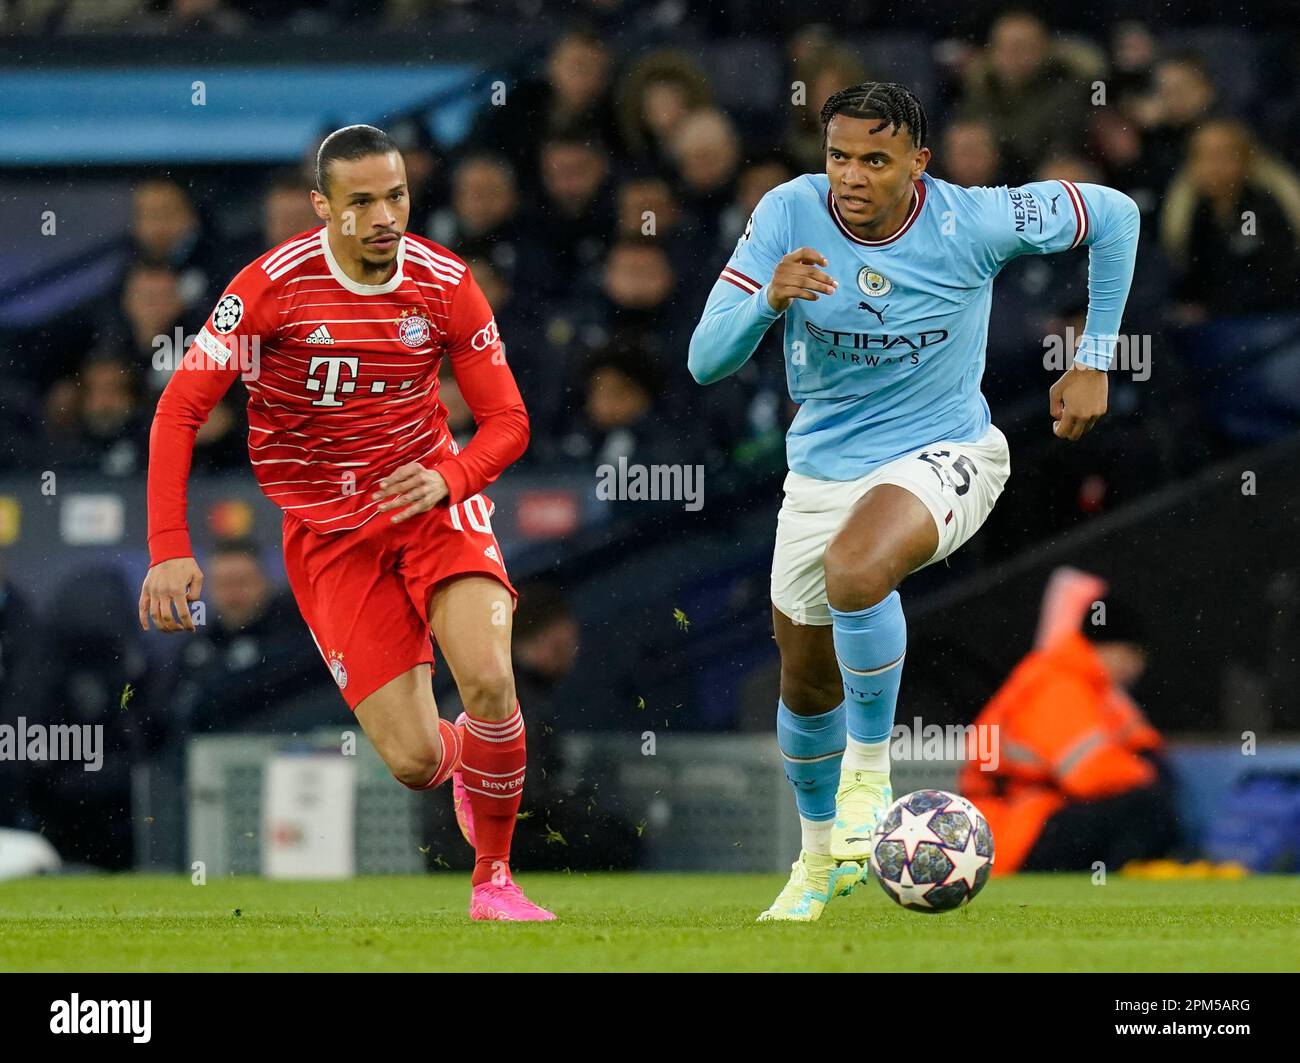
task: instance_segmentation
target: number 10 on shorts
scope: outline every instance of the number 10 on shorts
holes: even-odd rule
[[[493,508],[482,495],[477,494],[461,502],[453,505],[449,509],[452,526],[459,531],[465,531],[465,522],[474,531],[491,534],[490,516]]]

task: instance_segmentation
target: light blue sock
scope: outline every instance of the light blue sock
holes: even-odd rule
[[[892,732],[906,646],[906,624],[898,591],[893,591],[878,604],[862,610],[845,613],[831,606],[834,645],[842,676],[846,695],[848,736],[858,743],[876,743],[887,741]]]
[[[835,796],[839,781],[840,766],[846,740],[844,703],[823,714],[808,716],[795,714],[779,700],[777,716],[777,737],[787,778],[794,790],[800,818],[814,823],[833,820],[836,811]]]

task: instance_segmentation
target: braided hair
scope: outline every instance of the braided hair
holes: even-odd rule
[[[852,118],[879,118],[881,123],[869,131],[873,134],[891,125],[896,132],[903,123],[907,125],[914,148],[924,147],[928,137],[928,122],[920,100],[912,90],[900,83],[864,82],[835,92],[826,102],[820,113],[824,142],[829,121],[839,113]]]

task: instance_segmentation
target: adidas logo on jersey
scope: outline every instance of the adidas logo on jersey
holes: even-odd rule
[[[500,565],[500,560],[495,546],[488,546],[484,551],[484,555]]]
[[[335,341],[324,324],[320,325],[305,338],[304,343],[323,344],[332,345]]]

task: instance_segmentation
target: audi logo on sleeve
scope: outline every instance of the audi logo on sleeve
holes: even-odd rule
[[[471,340],[472,350],[479,351],[489,348],[499,342],[499,331],[494,317],[474,335]]]

